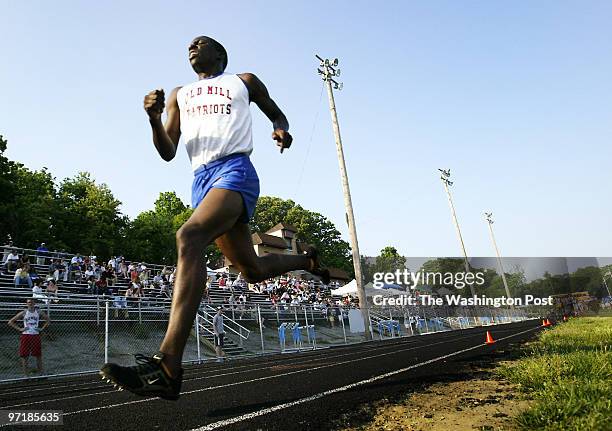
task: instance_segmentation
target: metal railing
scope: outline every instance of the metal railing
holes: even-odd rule
[[[251,332],[250,330],[236,322],[236,321],[229,317],[224,315],[223,318],[223,323],[224,329],[234,334],[242,339],[247,340]],[[214,316],[217,311],[216,309],[208,305],[205,305],[199,309],[198,313],[201,319],[204,319],[204,321],[212,325]]]
[[[268,306],[245,304],[242,311],[251,318],[238,321],[225,309],[224,318],[226,336],[242,355],[257,355],[323,348],[360,342],[364,340],[364,330],[378,332],[374,338],[380,340],[429,334],[436,332],[507,323],[545,315],[547,310],[522,308],[508,309],[445,307],[436,308],[420,307],[391,308],[373,307],[369,310],[372,322],[364,328],[360,311],[354,308],[336,307],[336,313],[310,305],[292,306]],[[39,304],[39,309],[50,317],[50,326],[41,333],[43,357],[43,376],[55,376],[88,372],[98,369],[104,362],[109,361],[125,365],[133,363],[132,355],[136,353],[153,353],[158,350],[165,333],[170,310],[170,300],[155,300],[120,303],[110,298],[92,297],[86,298],[62,298],[58,304],[52,301]],[[195,330],[190,334],[183,359],[186,362],[201,362],[216,358],[211,343],[204,340],[214,333],[211,329],[214,308],[203,303],[195,320]],[[18,355],[20,333],[5,324],[0,325],[0,382],[24,378]],[[0,320],[6,322],[25,307],[25,298],[0,296]]]

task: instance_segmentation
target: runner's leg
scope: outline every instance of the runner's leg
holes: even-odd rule
[[[216,243],[222,252],[241,272],[246,281],[250,283],[260,282],[268,278],[283,274],[287,272],[300,269],[308,271],[312,268],[313,264],[312,260],[304,255],[285,255],[270,253],[260,257],[255,253],[249,228],[247,223],[237,222],[232,228],[216,239]]]
[[[223,234],[232,228],[244,210],[242,196],[238,192],[222,189],[212,188],[185,224],[178,230],[176,235],[178,256],[177,268],[170,315],[167,332],[159,350],[164,354],[164,365],[172,377],[178,374],[183,353],[197,310],[205,286],[206,274],[206,265],[202,262],[204,249],[219,236]]]

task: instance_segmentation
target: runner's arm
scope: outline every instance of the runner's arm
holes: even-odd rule
[[[177,100],[177,94],[180,87],[176,87],[170,94],[167,107],[167,116],[165,124],[162,124],[161,117],[161,113],[164,109],[165,103],[163,90],[156,90],[148,94],[145,98],[145,109],[149,116],[149,120],[153,134],[153,141],[156,148],[161,157],[166,161],[170,161],[175,157],[181,133],[180,130],[180,113]]]
[[[260,109],[272,122],[273,128],[272,138],[277,141],[277,145],[281,147],[281,153],[284,148],[289,148],[293,139],[289,132],[289,124],[287,118],[270,96],[268,90],[261,80],[251,73],[244,73],[238,75],[246,85],[249,91],[250,101],[254,102]]]

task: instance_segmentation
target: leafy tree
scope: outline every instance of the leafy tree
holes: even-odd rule
[[[121,251],[120,246],[124,230],[127,224],[127,218],[120,213],[119,209],[121,202],[116,199],[106,184],[97,185],[88,172],[81,172],[74,177],[63,180],[60,185],[57,195],[57,208],[53,225],[53,230],[58,245],[68,250],[94,254],[106,257]]]
[[[607,296],[607,291],[604,285],[603,280],[604,271],[597,267],[590,266],[588,267],[580,268],[571,274],[570,275],[570,285],[572,292],[588,291],[590,295],[600,298]]]
[[[154,263],[173,265],[177,263],[176,232],[189,218],[194,210],[184,204],[175,192],[162,192],[155,202],[153,210],[142,212],[132,222],[128,230],[125,245],[126,255],[134,259]],[[206,248],[203,258],[211,266],[216,267],[222,265],[222,255],[214,243]]]
[[[406,258],[400,255],[395,247],[387,246],[381,250],[380,255],[376,259],[374,266],[374,272],[381,272],[383,273],[394,272],[398,269],[404,271],[406,264]]]
[[[174,192],[161,192],[154,205],[154,209],[140,213],[131,223],[126,236],[126,253],[130,258],[153,263],[176,264],[177,254],[175,236],[177,230],[191,214],[191,209],[186,206]]]
[[[36,248],[41,241],[53,244],[53,239],[50,233],[54,211],[55,189],[54,180],[50,173],[44,168],[40,171],[31,171],[21,164],[8,160],[3,154],[7,147],[6,141],[0,136],[0,195],[2,199],[0,203],[0,238],[2,242],[10,236],[14,243],[27,248]]]

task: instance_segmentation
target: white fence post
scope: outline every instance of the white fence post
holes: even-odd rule
[[[263,325],[261,315],[260,305],[258,303],[257,308],[258,317],[260,332],[261,342],[262,354],[265,353],[264,340],[263,329]]]
[[[340,307],[341,312],[340,319],[342,323],[342,325],[344,340],[345,344],[347,344],[347,340],[346,335],[344,317],[344,310],[341,308]]]
[[[307,310],[306,306],[304,306],[305,324],[307,332],[307,338],[309,345],[311,341],[310,338],[310,334],[308,329],[309,323],[308,321]]]
[[[107,299],[105,302],[105,334],[104,355],[104,363],[108,363],[109,341],[109,303]]]
[[[196,340],[197,344],[197,352],[198,364],[201,364],[201,352],[200,343],[199,324],[199,314],[196,314],[195,323]]]

